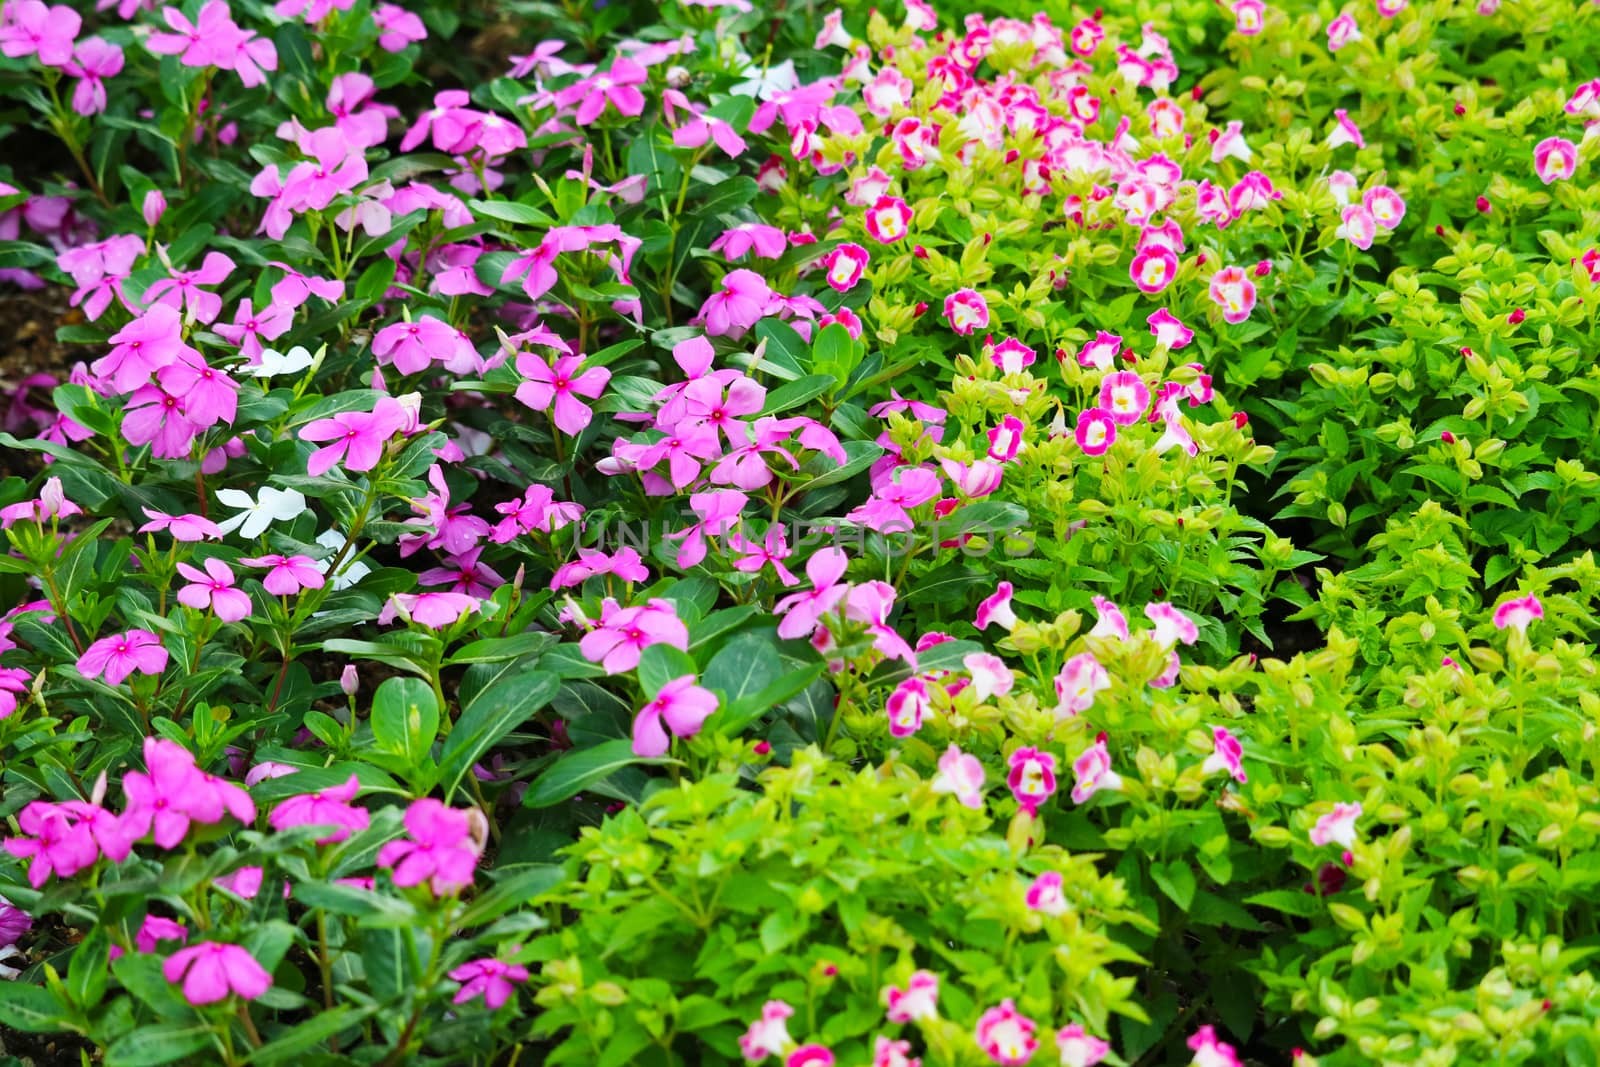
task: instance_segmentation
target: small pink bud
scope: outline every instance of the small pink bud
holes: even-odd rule
[[[763,740],[754,746],[754,750],[757,755],[765,756],[771,753],[771,746],[769,742]]]
[[[1191,94],[1193,100],[1197,102],[1201,100],[1203,96],[1203,91],[1201,85],[1197,84],[1193,87]]]
[[[1491,213],[1492,209],[1491,203],[1487,197],[1479,195],[1476,200],[1476,205],[1477,209],[1480,213],[1487,214]]]
[[[1520,308],[1516,308],[1508,316],[1508,322],[1512,325],[1519,325],[1526,319],[1525,311]]]
[[[1197,256],[1196,263],[1196,267],[1202,267],[1207,263],[1207,258],[1203,252]]]
[[[1446,430],[1441,432],[1441,440],[1447,444],[1454,444],[1456,440],[1455,436],[1451,431]]]
[[[1272,268],[1272,264],[1270,260],[1262,260],[1255,266],[1254,271],[1255,276],[1260,277],[1267,277],[1271,272]]]
[[[924,246],[919,244],[914,246],[913,251],[914,258],[923,259],[928,258],[928,253]]]
[[[1233,423],[1236,429],[1243,430],[1249,423],[1249,415],[1243,411],[1233,412],[1232,419]]]
[[[915,305],[914,312],[915,317],[919,317],[926,313],[929,307],[928,302],[920,301]]]
[[[142,203],[142,216],[147,225],[152,228],[156,226],[166,209],[168,203],[160,190],[153,189],[145,194]]]
[[[344,667],[340,677],[340,687],[347,697],[353,697],[357,694],[359,686],[357,668],[351,664]]]
[[[1466,109],[1462,103],[1458,102],[1454,105],[1454,114],[1459,117],[1465,115]]]
[[[1436,235],[1442,238],[1445,237],[1445,229],[1442,224],[1440,224],[1435,226],[1435,231]]]

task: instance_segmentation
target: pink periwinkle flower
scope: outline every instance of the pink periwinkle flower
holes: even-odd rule
[[[515,985],[526,981],[531,977],[525,967],[491,958],[470,961],[449,971],[450,979],[463,983],[451,1002],[460,1005],[482,995],[486,1007],[496,1011],[515,993]]]
[[[398,593],[391,596],[378,616],[379,625],[389,625],[398,617],[408,617],[412,623],[437,631],[453,624],[466,615],[479,610],[480,604],[477,598],[463,593],[441,591],[414,594]]]
[[[526,379],[516,390],[516,398],[531,409],[543,412],[548,411],[556,428],[569,436],[581,433],[592,422],[593,410],[579,398],[598,399],[611,377],[610,369],[595,366],[583,371],[583,357],[576,355],[560,356],[552,365],[537,355],[526,353],[517,357],[516,370]]]
[[[815,631],[823,617],[838,607],[848,593],[848,584],[839,582],[848,567],[848,557],[838,547],[827,547],[818,551],[807,561],[806,572],[814,588],[810,591],[788,595],[776,603],[772,613],[782,616],[777,632],[779,637],[788,640],[807,636]]]
[[[230,814],[243,825],[253,824],[256,814],[254,803],[242,788],[199,770],[192,753],[181,745],[164,739],[146,738],[143,751],[147,772],[129,771],[122,781],[129,805],[122,818],[130,840],[138,840],[151,833],[156,845],[167,850],[176,847],[186,837],[192,821],[211,826]]]
[[[369,814],[366,809],[349,803],[356,795],[360,787],[359,779],[353,773],[344,783],[313,793],[292,796],[277,806],[269,818],[269,823],[276,831],[298,826],[331,827],[333,832],[316,840],[318,844],[328,844],[346,840],[352,832],[364,830],[369,826]]]
[[[34,55],[46,66],[63,67],[72,60],[74,49],[74,41],[82,25],[81,16],[68,5],[48,6],[40,0],[11,0],[6,6],[5,18],[0,20],[0,51],[8,57],[17,58]]]
[[[184,562],[177,563],[177,571],[192,583],[181,588],[175,596],[180,603],[198,610],[210,609],[218,618],[226,622],[236,622],[250,616],[252,608],[249,594],[237,587],[233,570],[220,559],[211,558],[204,561],[204,571]]]
[[[327,418],[313,421],[300,431],[300,439],[313,442],[330,442],[312,453],[308,461],[308,474],[312,477],[319,477],[342,461],[348,472],[366,472],[377,466],[387,442],[411,422],[411,418],[398,401],[391,397],[379,397],[372,412],[342,412]]]
[[[266,568],[268,572],[262,580],[263,587],[268,593],[278,596],[296,595],[304,589],[320,589],[325,583],[325,578],[315,560],[300,554],[292,556],[274,554],[266,556],[240,559],[239,563],[244,566]]]
[[[167,941],[185,942],[190,932],[184,924],[157,915],[147,915],[135,937],[135,948],[141,953],[147,954],[155,952],[160,942]]]
[[[25,806],[18,818],[18,825],[25,836],[5,838],[0,844],[10,854],[20,860],[32,859],[28,869],[29,884],[36,889],[43,886],[53,874],[59,878],[69,878],[92,865],[99,859],[101,847],[89,829],[64,806],[42,801],[34,801]]]
[[[76,670],[86,678],[103,677],[108,685],[118,685],[132,673],[159,674],[167,666],[168,656],[158,636],[150,631],[136,629],[124,633],[106,637],[90,645],[76,663]]]
[[[609,597],[603,601],[599,624],[580,640],[580,652],[591,662],[599,663],[609,675],[636,668],[642,649],[663,642],[683,652],[688,649],[688,631],[669,600],[653,599],[641,606],[623,607]]]
[[[19,697],[28,692],[28,683],[33,677],[26,669],[0,667],[0,720],[7,718],[15,712],[19,704]]]
[[[196,543],[207,539],[220,540],[225,534],[216,523],[200,515],[188,514],[174,516],[149,508],[142,508],[144,513],[150,521],[138,528],[137,533],[147,533],[165,531],[176,541],[182,543]]]
[[[73,88],[72,107],[77,114],[88,116],[104,112],[108,101],[104,80],[120,73],[124,65],[124,53],[120,47],[97,38],[90,38],[77,43],[72,60],[62,65],[64,72],[80,79]]]
[[[483,845],[481,832],[475,829],[474,818],[481,823],[482,815],[474,810],[452,809],[433,797],[413,801],[405,814],[404,823],[409,838],[388,842],[378,851],[377,866],[391,870],[394,885],[404,888],[428,883],[434,895],[440,897],[470,886]]]
[[[394,3],[378,3],[373,10],[373,22],[379,31],[378,45],[384,50],[393,53],[401,52],[410,44],[427,40],[426,28],[420,16]]]
[[[182,983],[184,997],[191,1005],[200,1006],[218,1002],[233,994],[245,1000],[252,1000],[263,995],[272,984],[272,978],[248,951],[237,945],[214,942],[201,942],[177,951],[163,963],[163,975],[170,984]]]
[[[678,738],[696,735],[707,718],[718,709],[718,700],[714,693],[696,684],[696,675],[686,675],[665,683],[656,696],[637,711],[633,728],[633,752],[641,757],[660,757],[668,751],[669,740],[665,726]]]
[[[764,279],[754,272],[746,269],[739,269],[730,272],[723,280],[723,287],[706,299],[698,316],[709,336],[741,336],[765,315],[774,295]]]
[[[557,93],[556,102],[563,107],[577,106],[573,119],[579,127],[586,127],[593,123],[609,106],[625,117],[636,117],[643,113],[645,101],[642,93],[637,87],[648,81],[648,71],[630,58],[618,57],[606,72],[584,78]]]

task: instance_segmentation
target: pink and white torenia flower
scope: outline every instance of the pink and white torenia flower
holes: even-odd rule
[[[853,243],[845,243],[832,250],[823,260],[826,280],[831,287],[840,292],[847,292],[859,282],[870,261],[870,254],[863,246]]]
[[[1097,611],[1097,620],[1095,625],[1087,635],[1092,638],[1115,638],[1122,641],[1128,641],[1130,632],[1126,618],[1118,606],[1107,598],[1096,595],[1092,601]]]
[[[1335,234],[1349,241],[1358,248],[1364,250],[1370,249],[1376,236],[1377,224],[1372,212],[1363,204],[1352,204],[1342,208],[1340,224]]]
[[[1028,908],[1051,916],[1058,916],[1066,913],[1067,905],[1062,889],[1063,881],[1060,872],[1050,871],[1037,876],[1026,891],[1025,903]]]
[[[1004,695],[1010,692],[1015,682],[1014,674],[1001,658],[990,653],[970,653],[962,659],[963,665],[969,675],[974,693],[981,703],[994,695]]]
[[[986,329],[990,322],[990,314],[987,303],[983,296],[973,289],[963,288],[946,296],[944,303],[944,315],[954,332],[960,335],[971,335],[977,330]]]
[[[1233,1047],[1218,1038],[1212,1026],[1201,1026],[1198,1031],[1188,1039],[1187,1046],[1195,1052],[1189,1067],[1243,1067]]]
[[[956,744],[952,743],[938,761],[938,772],[929,784],[933,793],[953,795],[963,806],[976,810],[983,808],[983,797],[985,773],[982,763],[976,756],[964,753]]]
[[[867,209],[864,216],[864,225],[869,236],[879,243],[894,244],[909,235],[912,212],[906,201],[898,197],[881,195]]]
[[[1525,634],[1530,623],[1545,618],[1543,606],[1537,595],[1530,593],[1523,597],[1508,600],[1497,606],[1493,614],[1493,624],[1498,630],[1512,629]]]
[[[1242,766],[1242,747],[1237,739],[1226,728],[1214,727],[1212,731],[1214,748],[1212,753],[1201,765],[1202,774],[1208,776],[1220,771],[1228,774],[1241,784],[1248,782],[1248,777]]]
[[[134,672],[151,675],[160,674],[165,668],[169,658],[157,635],[147,630],[135,629],[122,634],[106,637],[90,645],[75,664],[79,674],[86,678],[103,677],[108,685],[117,685]]]
[[[177,571],[192,583],[179,589],[176,595],[178,602],[197,610],[210,610],[223,622],[237,622],[251,615],[252,606],[248,593],[237,588],[233,569],[220,559],[211,558],[204,561],[204,571],[184,562],[177,563]]]
[[[1111,762],[1106,735],[1102,732],[1095,742],[1074,760],[1073,769],[1076,780],[1070,796],[1075,804],[1084,804],[1100,789],[1115,791],[1122,789],[1123,779],[1111,769]]]
[[[658,757],[666,754],[671,745],[664,724],[674,736],[685,738],[696,735],[703,724],[718,708],[718,699],[712,692],[696,684],[696,676],[691,674],[675,678],[664,685],[655,696],[637,712],[633,726],[633,753],[642,757]]]
[[[985,630],[992,622],[1009,631],[1016,625],[1017,619],[1011,607],[1011,601],[1014,591],[1013,583],[1001,581],[992,595],[980,602],[976,615],[974,624],[978,630]]]
[[[1381,185],[1367,190],[1363,195],[1363,205],[1370,213],[1377,227],[1385,231],[1394,231],[1406,215],[1406,203],[1399,193],[1390,187]]]
[[[1179,264],[1177,254],[1171,249],[1159,244],[1140,248],[1135,254],[1130,264],[1129,274],[1136,287],[1145,294],[1156,294],[1165,290],[1175,277]]]
[[[1319,847],[1332,843],[1344,849],[1352,849],[1356,840],[1356,822],[1364,812],[1361,803],[1336,803],[1330,812],[1319,817],[1309,834],[1310,844]]]
[[[1111,682],[1109,673],[1091,653],[1085,652],[1074,656],[1068,660],[1054,680],[1055,689],[1058,700],[1054,713],[1058,719],[1078,715],[1093,706],[1096,693],[1110,688]]]
[[[1120,371],[1109,374],[1102,380],[1099,393],[1099,404],[1118,425],[1135,425],[1143,418],[1150,404],[1151,394],[1148,387],[1137,373],[1130,371]]]
[[[987,453],[988,458],[998,463],[1008,463],[1014,460],[1023,446],[1026,424],[1017,416],[1009,414],[1003,417],[999,425],[988,430],[989,447]]]
[[[219,1002],[234,994],[244,1000],[253,1000],[264,994],[272,985],[272,977],[247,950],[237,945],[207,941],[180,949],[163,963],[163,975],[170,984],[182,983],[183,995],[191,1005],[200,1006]]]
[[[475,868],[482,850],[482,815],[474,809],[453,809],[434,798],[422,798],[411,803],[404,817],[408,838],[387,842],[377,853],[377,867],[392,868],[392,883],[403,888],[427,883],[436,898],[471,886]]]
[[[1151,636],[1160,645],[1170,648],[1181,642],[1186,645],[1192,645],[1198,640],[1198,625],[1192,620],[1168,602],[1154,602],[1146,605],[1145,614],[1155,626]]]
[[[902,738],[912,736],[919,731],[925,718],[932,711],[928,684],[922,677],[913,676],[902,681],[888,698],[886,709],[891,737]]]
[[[512,997],[516,985],[527,981],[531,977],[525,967],[491,958],[485,958],[467,962],[449,972],[450,979],[463,983],[451,1003],[460,1005],[482,995],[486,1007],[492,1011],[498,1009]]]
[[[1152,334],[1156,339],[1157,345],[1178,351],[1193,340],[1193,331],[1189,329],[1166,308],[1162,308],[1148,316],[1147,320]]]
[[[886,1009],[887,1020],[892,1023],[908,1023],[938,1019],[937,1004],[940,983],[937,974],[924,970],[918,970],[911,975],[904,990],[894,986],[885,987],[882,994]]]
[[[1359,128],[1350,118],[1346,109],[1339,108],[1334,110],[1335,124],[1326,141],[1328,148],[1335,149],[1346,144],[1352,144],[1358,149],[1365,149],[1366,143]]]
[[[796,1047],[796,1043],[787,1031],[787,1020],[794,1015],[793,1008],[783,1001],[773,1000],[765,1003],[760,1018],[750,1024],[745,1034],[740,1036],[739,1043],[741,1053],[747,1062],[757,1063],[771,1056],[783,1056]]]
[[[1109,369],[1113,361],[1122,350],[1123,340],[1121,336],[1101,330],[1097,332],[1095,337],[1084,344],[1077,354],[1078,365],[1103,370]]]
[[[577,355],[561,356],[551,365],[537,355],[525,353],[516,357],[517,372],[527,379],[516,389],[516,399],[533,410],[550,412],[552,421],[558,430],[570,436],[580,434],[592,422],[593,410],[578,398],[598,399],[611,379],[610,369],[603,367],[592,367],[582,370],[584,357]]]
[[[1006,997],[999,1006],[988,1009],[980,1017],[975,1028],[975,1039],[979,1047],[994,1063],[1010,1067],[1016,1067],[1028,1063],[1039,1047],[1035,1035],[1037,1023],[1018,1012],[1012,999]]]
[[[1092,407],[1080,413],[1074,433],[1075,440],[1079,448],[1085,455],[1093,457],[1105,454],[1115,442],[1118,434],[1117,421],[1113,413],[1102,407]]]
[[[1230,266],[1217,271],[1212,277],[1209,284],[1209,293],[1212,301],[1222,309],[1224,320],[1231,324],[1242,323],[1248,319],[1256,303],[1256,287],[1242,267]]]
[[[1572,141],[1558,137],[1549,137],[1539,142],[1535,147],[1533,155],[1536,174],[1546,186],[1558,180],[1566,180],[1572,178],[1576,170],[1578,158],[1578,148]]]
[[[349,803],[359,792],[360,782],[353,773],[344,783],[326,788],[317,792],[292,796],[280,803],[269,818],[269,823],[275,831],[304,826],[332,828],[332,832],[316,840],[320,846],[346,840],[352,833],[367,829],[371,819],[366,809]]]
[[[1009,771],[1007,783],[1022,811],[1030,815],[1036,815],[1040,806],[1055,793],[1057,786],[1055,771],[1056,761],[1053,755],[1029,746],[1016,749],[1008,758]]]
[[[644,648],[662,642],[681,651],[688,651],[688,629],[678,617],[671,601],[653,598],[644,605],[623,607],[609,597],[603,601],[599,624],[580,640],[580,652],[591,662],[600,664],[608,675],[634,669]]]
[[[1097,1067],[1111,1051],[1109,1043],[1101,1039],[1089,1035],[1082,1025],[1073,1023],[1057,1031],[1056,1042],[1062,1067]]]

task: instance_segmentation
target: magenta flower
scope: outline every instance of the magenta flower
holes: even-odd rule
[[[1161,293],[1174,279],[1179,265],[1176,253],[1164,245],[1152,245],[1138,250],[1132,260],[1129,270],[1131,279],[1140,291],[1149,294]]]
[[[463,371],[470,369],[477,355],[470,343],[451,325],[431,315],[424,314],[415,321],[394,323],[382,329],[375,335],[372,345],[373,355],[381,365],[393,365],[401,374],[408,375],[426,370],[436,362],[450,370],[461,364]]]
[[[184,65],[194,67],[215,66],[230,70],[233,65],[233,53],[241,33],[231,19],[229,8],[225,0],[210,0],[200,10],[197,20],[191,23],[181,10],[172,6],[163,7],[162,15],[172,33],[151,33],[146,41],[146,48],[157,55],[176,55]]]
[[[699,318],[709,336],[740,336],[764,315],[773,297],[773,292],[761,276],[747,269],[739,269],[731,272],[724,278],[722,288],[707,298],[700,311]]]
[[[249,616],[252,609],[249,595],[236,587],[236,578],[231,568],[220,559],[211,558],[204,561],[204,571],[186,563],[177,563],[177,571],[192,583],[179,590],[176,598],[180,603],[198,610],[210,609],[218,618],[226,622],[237,622]]]
[[[202,942],[176,952],[163,963],[163,975],[170,984],[182,982],[184,998],[192,1005],[200,1006],[220,1001],[231,995],[237,995],[246,1001],[262,996],[272,984],[272,978],[250,953],[240,946],[215,942]]]
[[[977,810],[982,809],[985,772],[981,762],[976,756],[964,753],[956,744],[952,743],[938,761],[938,772],[929,785],[935,794],[951,794],[964,806]]]
[[[654,598],[644,605],[625,608],[609,597],[603,601],[599,625],[580,640],[580,652],[591,662],[600,663],[608,675],[634,669],[644,648],[657,643],[665,643],[681,651],[688,651],[688,627],[678,618],[671,602]]]
[[[1028,1063],[1038,1047],[1038,1042],[1034,1035],[1037,1027],[1035,1022],[1017,1011],[1012,999],[1007,998],[998,1006],[985,1010],[976,1025],[975,1038],[980,1049],[995,1063],[1012,1067]]]
[[[0,897],[0,948],[12,946],[32,928],[32,918],[28,913],[17,907],[3,897]]]
[[[186,356],[198,357],[198,353],[183,342],[181,316],[175,307],[160,303],[145,312],[109,339],[112,350],[91,366],[94,375],[109,382],[117,393],[127,393],[147,383],[155,372]]]
[[[1111,682],[1109,674],[1092,653],[1085,652],[1074,656],[1068,660],[1054,680],[1058,703],[1054,711],[1057,719],[1077,715],[1093,706],[1096,693],[1110,688]]]
[[[1111,763],[1106,734],[1100,733],[1093,744],[1074,760],[1073,767],[1076,779],[1071,795],[1073,802],[1077,804],[1085,803],[1098,791],[1103,789],[1115,791],[1120,789],[1123,783],[1122,778],[1111,770]]]
[[[835,1067],[836,1060],[832,1051],[822,1044],[813,1042],[798,1047],[788,1054],[784,1061],[784,1067]]]
[[[93,865],[99,859],[100,849],[87,827],[72,818],[63,806],[35,800],[24,808],[18,819],[18,826],[26,836],[7,838],[1,843],[6,851],[18,859],[32,859],[28,872],[29,884],[36,889],[44,885],[53,874],[59,878],[68,878]]]
[[[1015,415],[1007,414],[1002,419],[1000,424],[987,431],[989,446],[986,454],[989,459],[999,463],[1008,463],[1015,459],[1023,444],[1023,436],[1027,425]]]
[[[910,230],[913,213],[907,202],[899,197],[880,195],[864,212],[864,224],[868,235],[880,243],[892,244],[906,237]]]
[[[47,6],[40,0],[12,0],[6,6],[5,18],[0,20],[0,52],[13,59],[37,54],[40,62],[47,66],[64,67],[72,59],[75,39],[83,23],[78,13],[66,5]]]
[[[380,3],[373,9],[372,20],[379,33],[378,43],[383,50],[393,53],[402,51],[410,44],[427,40],[426,28],[420,16],[393,3]]]
[[[410,838],[388,842],[378,851],[377,866],[391,870],[394,885],[404,888],[427,882],[436,898],[469,887],[482,849],[481,835],[475,833],[473,816],[483,817],[474,811],[450,808],[435,798],[423,798],[413,802],[405,813],[404,824]]]
[[[886,708],[891,736],[898,738],[911,736],[918,732],[931,709],[930,697],[926,681],[921,677],[913,676],[901,682],[887,700]]]
[[[1569,179],[1575,174],[1578,158],[1578,148],[1572,141],[1558,137],[1549,137],[1539,142],[1534,148],[1534,161],[1536,174],[1543,183],[1547,185],[1559,180]]]
[[[1242,323],[1248,319],[1256,302],[1256,288],[1242,267],[1230,266],[1217,271],[1212,277],[1209,284],[1210,298],[1223,310],[1223,318],[1230,324]]]
[[[769,225],[749,223],[736,226],[725,231],[711,243],[708,250],[722,253],[725,259],[731,262],[742,259],[753,250],[758,258],[778,259],[788,250],[788,242],[783,230]]]
[[[1010,756],[1008,761],[1010,769],[1007,783],[1022,810],[1031,816],[1037,814],[1039,806],[1055,792],[1057,786],[1055,773],[1056,763],[1054,756],[1030,746],[1017,749]]]
[[[578,435],[591,423],[593,410],[579,398],[598,399],[611,377],[610,369],[595,366],[580,372],[585,357],[574,355],[558,357],[553,366],[537,355],[525,353],[517,356],[516,369],[526,380],[516,390],[516,398],[527,407],[540,412],[550,412],[551,419],[558,430],[570,436]]]
[[[1017,619],[1010,604],[1014,591],[1013,583],[1003,581],[997,584],[995,593],[981,602],[978,607],[974,623],[977,629],[984,630],[992,623],[996,624],[1009,631],[1016,625]]]
[[[268,568],[268,573],[261,582],[268,593],[280,596],[294,595],[307,588],[314,589],[322,588],[325,583],[325,577],[314,560],[304,555],[285,556],[281,555],[269,555],[264,557],[242,558],[239,563],[245,566]]]
[[[378,399],[372,412],[342,412],[328,418],[313,421],[300,431],[300,439],[313,442],[332,442],[313,452],[308,461],[307,473],[314,478],[320,476],[342,461],[349,472],[366,472],[377,466],[387,442],[410,423],[410,417],[395,398],[385,396]]]
[[[656,697],[640,709],[634,721],[633,734],[633,751],[637,756],[658,757],[668,752],[669,742],[663,723],[678,737],[689,737],[698,733],[705,720],[718,709],[718,701],[715,695],[697,684],[695,675],[685,675],[669,682],[661,688]]]
[[[1142,419],[1150,403],[1152,393],[1137,373],[1130,371],[1120,371],[1109,374],[1102,380],[1099,395],[1100,406],[1109,412],[1114,421],[1120,425],[1135,425]]]
[[[150,521],[138,528],[137,532],[144,533],[166,531],[176,542],[193,543],[208,539],[220,540],[223,536],[223,531],[217,524],[199,515],[189,514],[174,516],[149,508],[142,508],[144,513]]]
[[[36,499],[17,502],[0,509],[0,529],[10,528],[17,520],[41,524],[82,514],[82,508],[66,497],[60,477],[50,477],[45,483]]]
[[[1082,1025],[1073,1023],[1057,1031],[1056,1038],[1061,1064],[1065,1067],[1097,1067],[1111,1050],[1108,1042],[1089,1035]]]
[[[141,953],[148,954],[156,951],[159,942],[175,940],[181,942],[186,941],[189,932],[184,924],[159,916],[147,915],[135,939],[135,948]]]
[[[747,573],[758,573],[766,566],[771,565],[784,587],[792,587],[800,581],[782,562],[792,554],[787,544],[782,525],[774,522],[768,528],[761,542],[750,540],[737,531],[733,532],[729,539],[729,547],[732,551],[746,553],[733,561],[733,566],[736,570]]]
[[[28,684],[33,676],[24,668],[8,668],[0,667],[0,721],[15,713],[19,703],[19,696],[28,693]]]
[[[98,114],[104,111],[108,103],[104,79],[116,76],[124,67],[124,54],[121,48],[97,38],[90,38],[77,44],[73,59],[62,66],[65,72],[79,79],[73,90],[72,105],[75,112],[85,116]]]
[[[959,335],[970,335],[977,330],[988,328],[990,321],[990,314],[987,303],[982,295],[970,288],[963,288],[946,296],[944,303],[944,314],[954,332]]]
[[[167,665],[169,653],[162,647],[159,636],[149,631],[137,629],[104,638],[90,645],[76,663],[76,669],[85,678],[103,677],[108,685],[118,685],[132,673],[159,674]]]
[[[750,1024],[745,1034],[740,1036],[739,1045],[744,1059],[749,1062],[758,1062],[771,1055],[783,1056],[796,1047],[796,1043],[788,1032],[786,1020],[794,1015],[793,1007],[782,1001],[774,1000],[765,1002],[760,1019]]]
[[[643,95],[637,87],[648,80],[648,71],[636,62],[625,57],[618,57],[607,72],[583,79],[560,91],[556,98],[559,105],[565,108],[577,104],[574,120],[579,127],[589,126],[610,106],[624,117],[636,117],[642,114],[645,102]]]
[[[1186,645],[1193,645],[1198,639],[1198,625],[1168,602],[1154,602],[1146,605],[1145,614],[1155,626],[1152,636],[1157,643],[1170,648],[1174,646],[1180,641]]]
[[[358,778],[353,773],[344,783],[313,793],[296,795],[285,800],[272,812],[268,823],[277,831],[299,826],[334,827],[333,832],[316,840],[318,845],[334,843],[348,839],[352,831],[365,830],[369,824],[369,814],[365,808],[349,804],[359,791],[360,785]]]
[[[462,593],[441,591],[415,594],[395,594],[391,596],[378,616],[379,625],[389,625],[403,610],[412,622],[430,629],[438,630],[453,624],[465,615],[478,610],[480,606],[478,599]]]
[[[781,639],[804,638],[814,632],[822,618],[837,607],[848,593],[848,584],[839,582],[848,565],[848,557],[838,547],[827,547],[818,551],[807,561],[806,572],[814,588],[810,591],[788,595],[777,602],[773,609],[773,614],[783,616],[776,631]]]
[[[494,1010],[502,1006],[515,992],[515,984],[529,980],[529,973],[524,967],[490,958],[485,958],[468,962],[450,971],[449,978],[464,983],[453,999],[454,1004],[462,1004],[481,995],[487,1008]]]
[[[128,804],[122,818],[128,839],[136,841],[153,832],[156,845],[169,850],[183,841],[192,821],[212,826],[229,814],[246,826],[254,822],[256,813],[254,803],[242,788],[205,773],[197,767],[192,753],[177,743],[163,739],[146,738],[143,753],[148,772],[129,771],[122,781]]]
[[[290,329],[294,317],[292,308],[271,304],[256,314],[250,299],[246,298],[240,302],[233,324],[217,324],[214,331],[237,347],[252,365],[259,363],[264,349],[263,341],[274,341]]]

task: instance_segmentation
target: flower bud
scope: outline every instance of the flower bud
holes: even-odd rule
[[[160,190],[153,189],[146,193],[143,199],[141,208],[143,219],[149,227],[154,228],[162,217],[167,207],[167,202]]]
[[[347,697],[353,697],[357,694],[359,686],[356,667],[351,663],[344,667],[340,677],[340,688]]]

